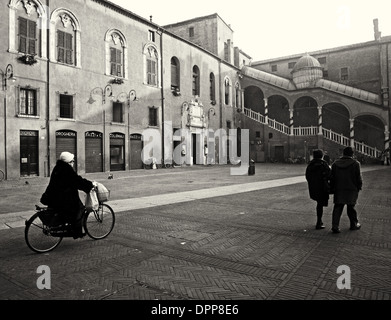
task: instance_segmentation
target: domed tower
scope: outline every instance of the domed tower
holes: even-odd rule
[[[306,88],[313,87],[317,80],[323,78],[323,70],[318,60],[311,56],[307,54],[305,56],[301,57],[295,65],[292,71],[293,81],[297,88],[300,89]]]

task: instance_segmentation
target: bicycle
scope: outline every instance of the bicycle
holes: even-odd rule
[[[53,209],[36,205],[36,213],[29,219],[25,223],[25,241],[28,247],[33,251],[39,253],[43,253],[48,252],[56,248],[61,242],[64,237],[73,237],[72,224],[68,222],[64,214]],[[115,215],[113,209],[108,205],[99,200],[99,208],[95,210],[84,209],[82,216],[82,225],[87,235],[94,240],[98,240],[106,238],[114,228],[115,220]]]

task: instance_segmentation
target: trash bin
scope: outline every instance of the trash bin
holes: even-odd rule
[[[254,175],[255,173],[255,161],[251,159],[249,165],[248,171],[248,175]]]

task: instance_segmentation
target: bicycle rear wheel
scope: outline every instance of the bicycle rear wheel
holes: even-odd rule
[[[36,213],[30,219],[26,221],[25,232],[25,241],[29,248],[35,252],[39,253],[43,253],[48,252],[52,250],[58,246],[62,242],[62,237],[55,237],[50,234],[50,227],[46,226],[40,218],[41,211]]]
[[[115,221],[115,217],[113,209],[109,205],[105,204],[100,204],[98,210],[90,211],[87,215],[84,221],[84,228],[89,237],[97,240],[102,239],[106,237],[110,234],[114,227]]]

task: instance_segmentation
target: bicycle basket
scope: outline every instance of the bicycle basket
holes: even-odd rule
[[[99,190],[97,193],[97,197],[99,202],[105,202],[109,200],[110,193],[109,189],[108,191],[99,192]]]

